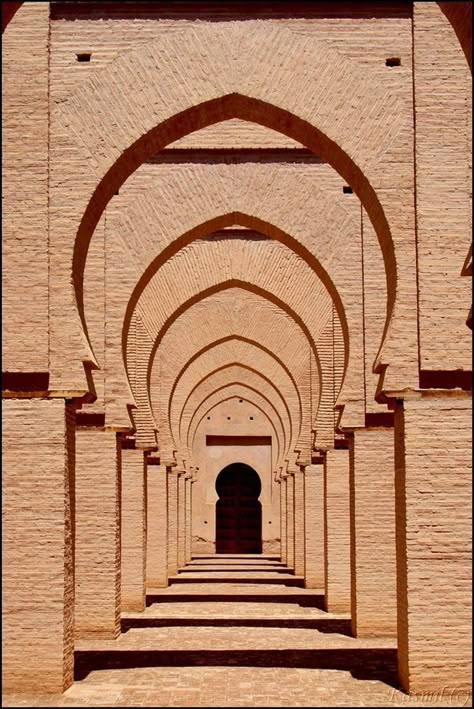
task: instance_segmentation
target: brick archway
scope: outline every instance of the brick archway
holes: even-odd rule
[[[103,177],[97,186],[82,217],[75,241],[72,268],[72,275],[76,297],[76,303],[86,337],[89,339],[84,310],[83,277],[87,253],[94,231],[107,204],[127,178],[148,158],[162,150],[169,144],[190,133],[219,122],[234,118],[250,121],[285,134],[301,143],[324,159],[352,184],[374,225],[382,247],[387,283],[387,314],[383,337],[384,341],[395,304],[397,272],[394,244],[384,211],[375,191],[364,173],[341,147],[316,127],[288,111],[259,99],[233,93],[191,107],[171,117],[142,136],[125,150]],[[141,280],[146,281],[150,274],[148,268]],[[199,231],[207,226],[200,224]]]

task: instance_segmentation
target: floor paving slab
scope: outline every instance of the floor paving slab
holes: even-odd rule
[[[130,612],[122,614],[122,634],[115,640],[88,639],[76,643],[74,684],[62,695],[3,694],[2,706],[13,707],[344,707],[471,707],[471,695],[451,696],[449,692],[410,698],[399,689],[396,668],[396,639],[392,637],[367,639],[352,638],[349,615],[328,613],[324,610],[322,590],[278,586],[271,577],[266,584],[251,583],[247,571],[234,572],[232,582],[194,580],[188,584],[173,583],[167,588],[150,588],[147,592],[147,606],[143,612]],[[213,559],[205,555],[206,566],[223,568],[237,560],[226,555]],[[254,557],[255,562],[261,564],[261,557]]]

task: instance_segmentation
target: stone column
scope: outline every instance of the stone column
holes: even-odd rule
[[[193,474],[191,473],[185,476],[185,563],[190,562],[192,557],[192,496]]]
[[[121,565],[122,575],[121,605],[122,611],[139,611],[144,610],[146,593],[145,582],[146,558],[146,476],[145,457],[142,449],[122,448],[122,513],[121,517],[122,527],[122,561]]]
[[[168,577],[176,575],[178,567],[178,479],[179,475],[175,472],[173,468],[168,467],[168,542],[167,559]]]
[[[395,411],[397,576],[398,594],[398,647],[400,679],[405,690],[412,693],[437,692],[446,697],[471,690],[472,628],[472,573],[471,558],[472,518],[471,514],[472,492],[472,401],[469,393],[457,390],[457,398],[454,391],[438,392],[428,398],[398,400]]]
[[[280,547],[280,556],[283,563],[287,563],[287,539],[286,535],[287,531],[286,526],[287,526],[286,513],[286,479],[282,475],[279,480],[280,486],[280,540],[281,538]]]
[[[75,418],[73,409],[62,399],[2,399],[3,555],[3,582],[2,597],[3,639],[2,668],[4,692],[62,692],[73,683],[74,646],[74,582],[73,515]]]
[[[333,449],[327,451],[324,468],[324,502],[325,524],[325,605],[327,611],[335,613],[351,613],[351,558],[350,535],[349,460],[349,449]]]
[[[286,479],[287,487],[287,512],[286,516],[287,520],[287,566],[294,571],[295,556],[294,535],[294,475],[289,472]]]
[[[396,575],[395,520],[394,455],[394,431],[390,428],[356,429],[350,443],[350,505],[351,527],[351,617],[353,635],[359,637],[396,636]]]
[[[121,575],[120,505],[121,451],[120,443],[115,432],[107,432],[100,428],[82,427],[76,429],[75,543],[75,635],[77,639],[90,637],[107,638],[116,638],[120,633]]]
[[[166,587],[168,585],[167,566],[168,521],[167,516],[167,467],[158,463],[158,458],[149,455],[146,459],[147,469],[147,532],[146,555],[146,588]]]
[[[305,587],[323,589],[325,581],[324,527],[323,488],[323,458],[320,463],[306,466],[305,471],[305,513],[306,517],[305,530],[306,542]]]
[[[185,495],[186,481],[186,474],[183,470],[178,477],[178,502],[177,506],[178,516],[178,537],[177,560],[178,569],[185,565],[185,550],[186,528],[186,499]]]
[[[293,472],[294,486],[294,550],[294,567],[295,575],[301,576],[305,577],[305,478],[304,473],[299,469]]]

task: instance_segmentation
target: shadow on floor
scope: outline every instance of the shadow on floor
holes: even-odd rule
[[[255,627],[278,628],[294,628],[313,629],[323,633],[336,633],[352,637],[350,620],[323,618],[313,619],[259,618],[247,619],[239,618],[147,618],[146,617],[121,619],[121,632],[125,633],[132,628],[173,627]]]
[[[129,650],[75,651],[75,681],[83,680],[92,671],[154,667],[238,666],[245,667],[277,667],[338,670],[350,672],[354,678],[365,680],[378,680],[398,689],[397,666],[397,649],[375,649],[362,648],[358,649],[278,650],[274,649],[262,650],[201,650],[179,651],[155,650],[151,651]]]
[[[167,593],[162,594],[147,594],[146,599],[146,606],[148,607],[156,603],[203,603],[207,602],[216,603],[220,602],[235,603],[249,602],[256,603],[285,603],[296,604],[302,607],[314,607],[325,611],[323,594],[301,594],[297,593],[285,594],[219,594]]]

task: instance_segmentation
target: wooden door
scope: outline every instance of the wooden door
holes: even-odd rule
[[[262,517],[261,504],[258,499],[261,489],[261,481],[255,470],[249,466],[240,463],[236,463],[226,467],[220,472],[216,482],[216,487],[219,497],[216,506],[216,553],[234,553],[249,554],[262,553]]]

